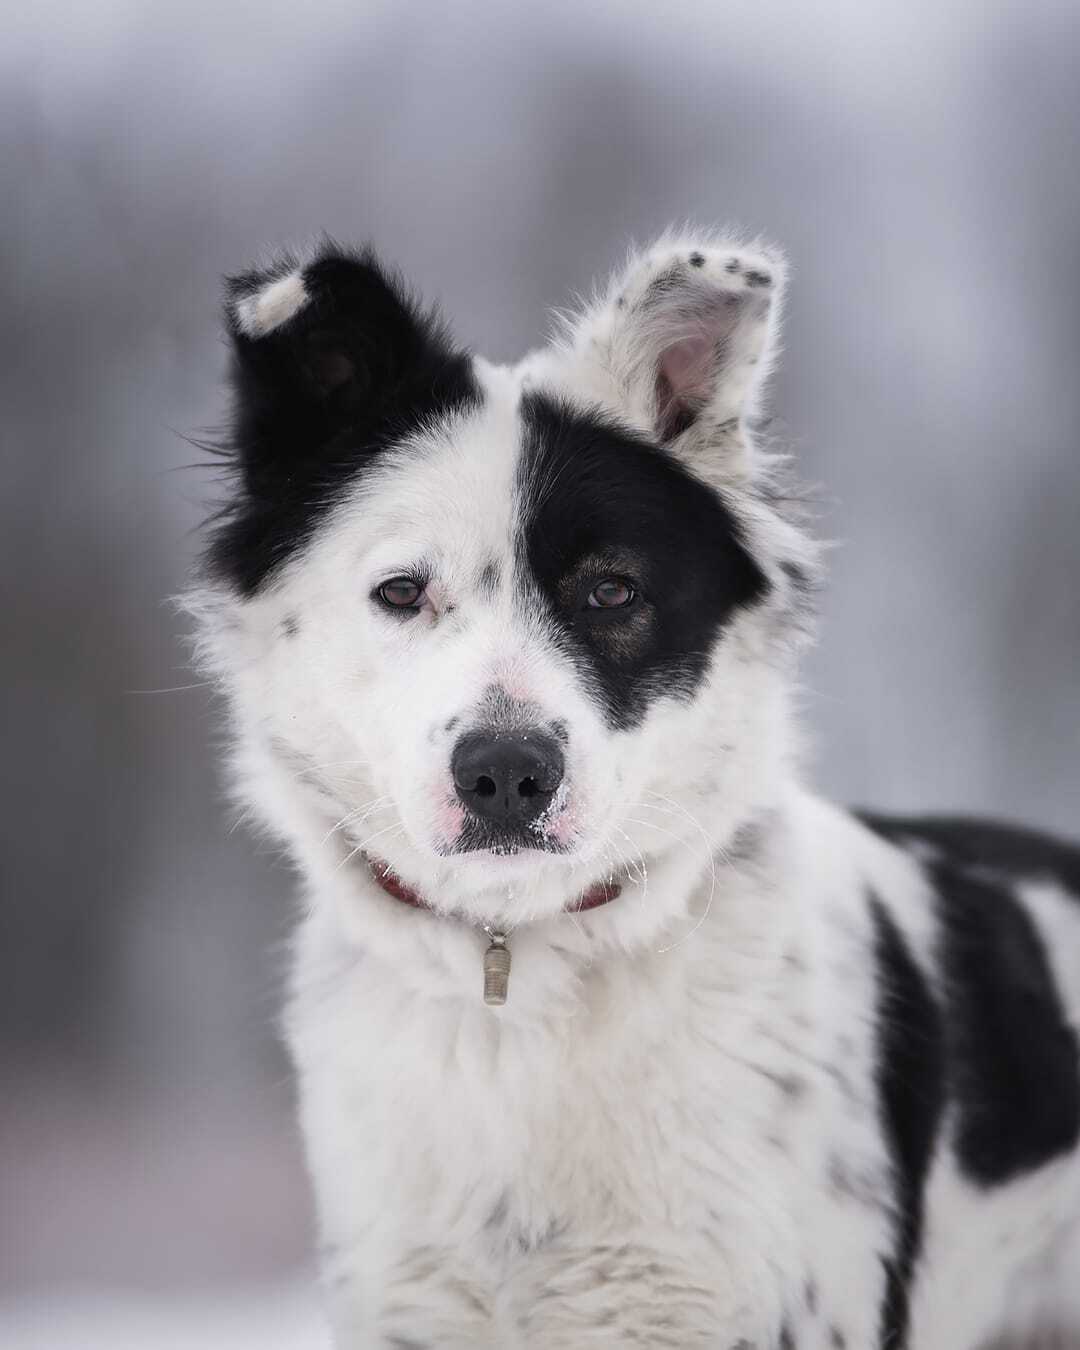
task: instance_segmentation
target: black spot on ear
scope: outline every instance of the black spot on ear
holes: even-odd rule
[[[695,252],[690,255],[689,262],[692,267],[699,268],[704,266],[706,260],[704,255],[699,252]]]
[[[731,258],[725,265],[725,271],[731,274],[735,274],[739,273],[741,269],[739,261],[735,258]]]
[[[869,897],[877,972],[877,1081],[880,1118],[894,1168],[896,1226],[893,1254],[885,1260],[886,1286],[880,1321],[880,1347],[904,1347],[909,1321],[909,1287],[921,1243],[924,1211],[924,1191],[945,1102],[945,1042],[941,1015],[923,977],[892,918],[880,902]]]
[[[745,278],[748,285],[753,288],[768,287],[771,283],[772,279],[769,274],[756,270],[747,270],[745,273]]]

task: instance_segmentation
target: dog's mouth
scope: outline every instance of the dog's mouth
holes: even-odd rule
[[[451,856],[474,855],[498,858],[508,858],[531,852],[558,855],[570,852],[569,846],[543,831],[526,826],[496,826],[482,819],[470,817],[465,822],[458,836],[446,849],[446,854]]]

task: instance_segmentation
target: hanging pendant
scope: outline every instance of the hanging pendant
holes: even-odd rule
[[[511,956],[506,943],[506,934],[486,927],[485,931],[490,939],[490,945],[485,951],[483,960],[484,982],[484,1003],[493,1006],[503,1006],[507,1001]]]

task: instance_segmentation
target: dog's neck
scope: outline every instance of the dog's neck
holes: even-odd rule
[[[450,921],[466,922],[481,929],[491,941],[484,955],[484,1001],[493,1006],[502,1006],[507,1000],[511,959],[507,933],[489,924],[478,924],[450,913],[444,916]],[[408,907],[438,913],[437,907],[428,902],[420,892],[406,883],[383,860],[365,857],[373,879],[385,893]],[[567,913],[582,913],[610,903],[621,894],[622,886],[612,880],[590,886],[565,907]]]

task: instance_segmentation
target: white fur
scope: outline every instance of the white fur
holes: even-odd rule
[[[623,1346],[773,1350],[786,1321],[800,1350],[876,1347],[883,1265],[894,1239],[886,1156],[875,1101],[874,980],[865,891],[871,885],[930,979],[936,923],[920,866],[802,788],[791,703],[794,660],[807,632],[783,559],[814,573],[817,553],[766,490],[775,469],[750,432],[776,342],[780,255],[722,238],[668,235],[630,265],[552,344],[511,370],[478,363],[484,407],[427,433],[360,481],[268,588],[246,602],[215,588],[195,595],[205,658],[230,693],[238,790],[291,851],[303,879],[306,913],[298,934],[288,1017],[338,1345],[344,1349],[563,1350]],[[659,700],[633,733],[611,733],[568,661],[511,594],[518,398],[535,387],[611,411],[649,435],[655,427],[655,365],[713,294],[739,296],[707,416],[672,448],[727,497],[773,587],[769,601],[732,622],[693,701]],[[986,1200],[971,1192],[943,1153],[934,1172],[927,1271],[914,1290],[912,1350],[969,1350],[995,1326],[1044,1234],[1068,1223],[1080,1178],[1074,1158]],[[574,847],[566,858],[444,858],[434,851],[448,801],[449,721],[469,716],[493,684],[569,724],[567,791],[558,808]],[[436,561],[432,609],[407,625],[387,623],[367,601],[371,588],[421,554]],[[492,1010],[479,998],[484,921],[510,929],[513,965],[509,1003]],[[293,274],[238,304],[248,335],[265,335],[305,303],[302,278]],[[372,849],[442,912],[412,911],[376,888],[359,851]],[[562,910],[589,883],[610,875],[624,885],[618,901],[578,917]],[[682,273],[674,298],[646,300],[655,277],[698,250],[708,263]],[[773,278],[753,293],[725,267],[730,257]],[[494,596],[480,593],[476,576],[494,558],[503,578]],[[1048,1277],[1040,1310],[1063,1294]]]
[[[250,338],[264,337],[293,318],[309,300],[301,271],[295,271],[266,285],[256,292],[238,299],[235,303],[235,315],[240,330]]]

